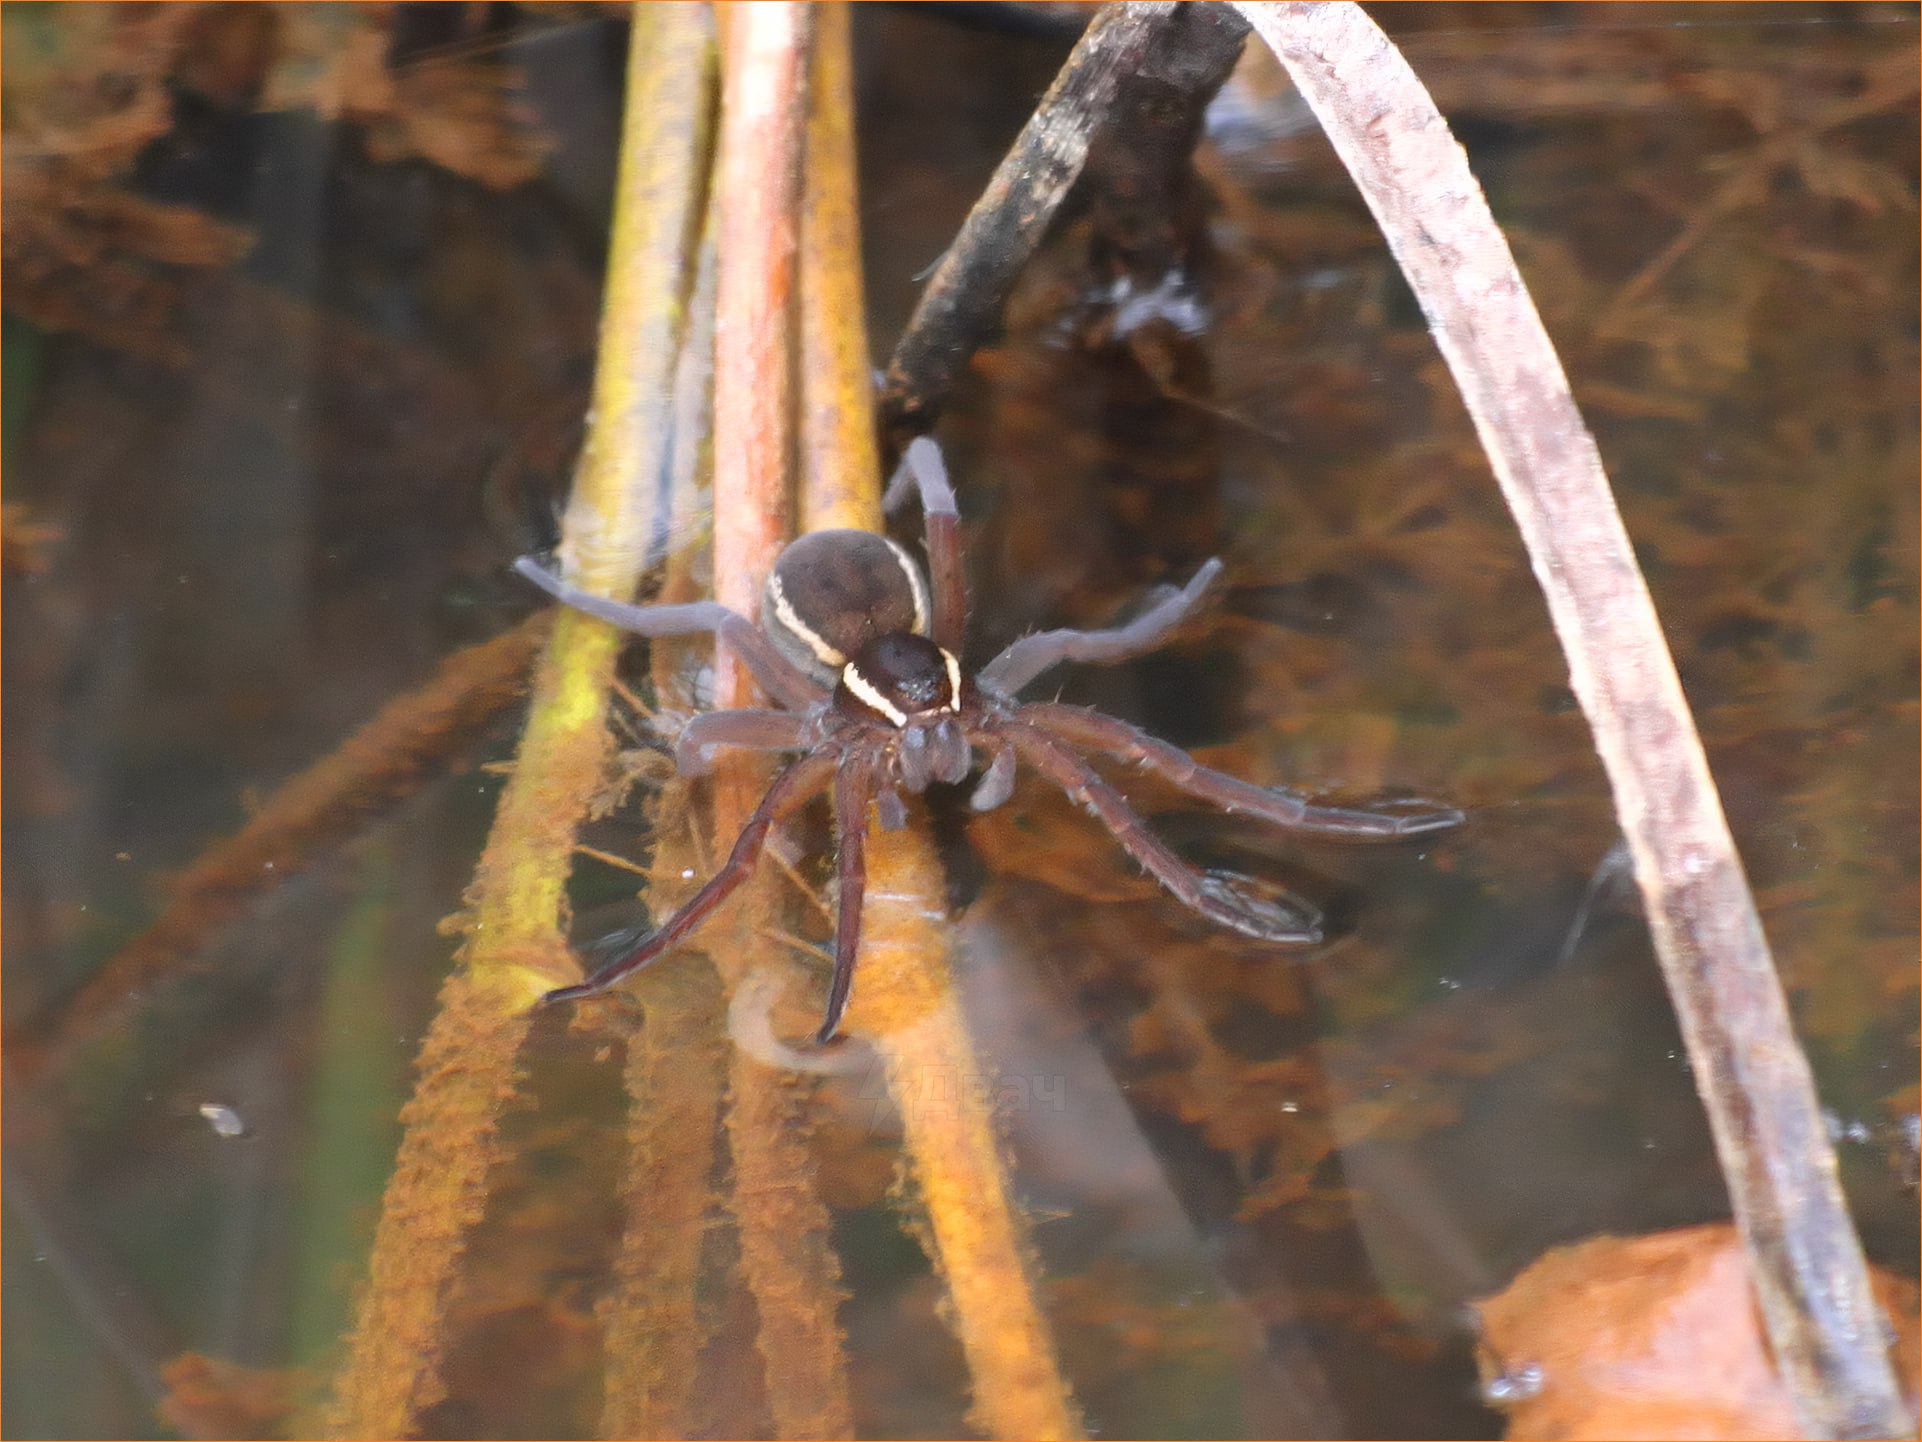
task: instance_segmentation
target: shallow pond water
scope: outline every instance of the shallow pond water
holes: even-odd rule
[[[207,12],[194,45],[74,6],[7,10],[8,132],[54,160],[10,168],[6,300],[6,1009],[9,1028],[4,1427],[14,1436],[169,1435],[156,1407],[226,1436],[309,1431],[360,1281],[418,1045],[458,942],[438,925],[461,906],[514,743],[523,653],[497,641],[539,609],[505,567],[545,539],[578,442],[591,370],[624,33],[571,15],[413,6],[371,43],[372,12]],[[1236,774],[1321,794],[1443,797],[1470,815],[1458,833],[1378,850],[1285,839],[1122,778],[1181,854],[1306,895],[1331,918],[1328,944],[1294,955],[1215,931],[1159,893],[1088,818],[1032,780],[986,817],[935,810],[968,1015],[987,1067],[1060,1361],[1092,1431],[1136,1435],[1497,1436],[1502,1419],[1478,1399],[1467,1308],[1555,1244],[1720,1218],[1727,1205],[1595,759],[1525,557],[1416,308],[1339,165],[1274,66],[1253,58],[1212,105],[1195,190],[1165,217],[1182,264],[1150,285],[1115,260],[1099,208],[1070,207],[938,431],[959,487],[975,598],[972,660],[1036,625],[1097,625],[1218,553],[1229,565],[1217,605],[1166,652],[1057,683]],[[1849,1197],[1873,1260],[1915,1276],[1917,839],[1916,13],[1911,6],[1376,6],[1466,143],[1593,426],[1664,620],[1836,1133]],[[554,1015],[534,1027],[504,1165],[451,1307],[436,1435],[594,1435],[601,1412],[603,1297],[623,1214],[621,1036]],[[866,267],[877,356],[1072,39],[952,7],[861,7],[856,35]],[[855,1058],[799,1106],[842,1280],[849,1405],[863,1435],[955,1435],[967,1429],[967,1371],[896,1173],[901,1121],[877,1068]],[[227,877],[173,941],[151,931],[171,893],[371,717],[428,730],[405,706],[446,665],[472,663],[481,703],[404,765],[348,785],[276,854],[284,884]],[[697,1299],[701,1433],[766,1435],[761,1338],[717,1224]],[[573,898],[581,941],[642,919],[631,874],[662,814],[660,741],[637,720],[630,803],[593,828]],[[315,105],[385,53],[408,87],[336,120]],[[138,941],[152,965],[105,997],[82,984]],[[56,141],[124,125],[92,169]],[[822,828],[801,827],[792,859],[817,890]],[[127,86],[163,106],[138,124],[112,108]],[[693,1077],[716,1036],[678,1038]],[[663,712],[699,702],[693,666]],[[827,934],[803,905],[799,956]]]

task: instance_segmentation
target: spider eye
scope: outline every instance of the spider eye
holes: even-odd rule
[[[768,577],[762,605],[762,627],[787,658],[820,680],[832,681],[860,648],[874,637],[896,632],[924,634],[928,626],[929,602],[926,582],[918,566],[901,547],[884,537],[862,530],[841,529],[811,532],[783,549]]]
[[[958,711],[961,681],[957,659],[924,636],[906,632],[878,636],[861,647],[843,671],[834,699],[838,708],[884,719],[897,727],[906,726],[912,716]]]

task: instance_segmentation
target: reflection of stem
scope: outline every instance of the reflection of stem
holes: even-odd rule
[[[1025,1266],[1020,1218],[1009,1191],[992,1118],[991,1086],[979,1066],[947,972],[949,930],[941,914],[941,872],[924,837],[908,830],[873,834],[859,976],[849,1025],[870,1035],[883,1055],[891,1095],[901,1114],[909,1168],[927,1212],[936,1260],[952,1298],[954,1323],[970,1367],[974,1390],[971,1420],[991,1437],[1052,1438],[1080,1436],[1080,1425]]]
[[[953,1303],[953,1320],[972,1374],[975,1420],[991,1437],[1075,1436],[1079,1426],[1024,1262],[1019,1214],[1009,1194],[985,1084],[951,986],[952,932],[940,921],[945,887],[925,830],[873,831],[868,847],[869,886],[851,1026],[873,1038],[903,1119],[906,1158]],[[845,6],[823,7],[810,112],[807,201],[802,258],[802,509],[810,527],[878,528],[881,517],[862,306],[851,133],[845,119],[851,109]]]
[[[400,799],[442,771],[449,753],[522,696],[525,673],[549,624],[542,614],[488,641],[465,648],[444,660],[427,684],[390,702],[330,754],[281,785],[239,831],[213,847],[180,876],[161,914],[100,969],[50,1020],[18,1039],[11,1059],[24,1069],[57,1064],[78,1042],[110,1024],[133,996],[195,966],[215,934],[262,894],[305,869],[323,850],[364,824],[372,811]]]
[[[562,612],[534,681],[528,725],[473,885],[470,938],[422,1047],[417,1091],[400,1115],[405,1133],[385,1196],[347,1363],[338,1379],[333,1431],[358,1437],[417,1434],[422,1411],[443,1397],[444,1314],[467,1234],[484,1209],[501,1111],[517,1089],[516,1058],[537,995],[575,970],[558,930],[577,822],[603,785],[608,746],[607,685],[622,638],[612,628],[579,613]],[[669,376],[682,326],[700,196],[707,36],[700,7],[635,7],[617,193],[591,429],[564,525],[563,558],[571,581],[606,595],[631,595],[642,559],[631,538],[648,536],[652,488],[666,444]]]
[[[726,1074],[719,978],[705,959],[685,954],[651,978],[645,993],[645,1021],[627,1040],[624,1079],[628,1098],[629,1212],[607,1299],[601,1307],[607,1375],[600,1431],[607,1437],[682,1437],[694,1434],[693,1409],[700,1351],[709,1337],[697,1310],[700,1265],[706,1238],[716,1125]]]
[[[1591,437],[1576,408],[1560,363],[1461,149],[1403,57],[1356,5],[1247,2],[1239,7],[1282,61],[1362,192],[1423,308],[1527,546],[1612,788],[1662,965],[1707,1111],[1775,1358],[1794,1394],[1805,1436],[1893,1436],[1913,1433],[1886,1355],[1861,1250],[1845,1206],[1806,1059],[1795,1041],[1779,981],[1674,665]]]

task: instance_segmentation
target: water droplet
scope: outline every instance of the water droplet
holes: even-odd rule
[[[1543,1370],[1538,1364],[1530,1363],[1517,1368],[1508,1369],[1483,1383],[1482,1394],[1485,1401],[1494,1406],[1509,1405],[1532,1398],[1541,1392],[1545,1380]]]
[[[241,1137],[247,1133],[246,1124],[237,1111],[222,1103],[208,1102],[200,1104],[197,1110],[217,1135],[227,1138]]]
[[[1206,895],[1221,908],[1220,920],[1246,935],[1280,942],[1309,943],[1321,940],[1319,911],[1277,884],[1239,874],[1211,870],[1203,875],[1202,888]]]

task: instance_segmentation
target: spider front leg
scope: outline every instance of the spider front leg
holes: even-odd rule
[[[724,749],[787,751],[806,749],[809,718],[792,713],[746,708],[697,714],[686,723],[675,745],[676,769],[682,777],[698,777],[712,771],[715,753]]]
[[[843,759],[835,779],[834,804],[839,853],[837,865],[839,886],[833,974],[816,1043],[825,1044],[834,1037],[849,1002],[860,937],[866,879],[866,837],[869,807],[879,789],[875,763],[863,752],[853,751]]]
[[[632,633],[652,638],[714,633],[727,643],[767,693],[789,708],[804,711],[826,699],[826,691],[782,656],[763,632],[744,617],[717,602],[651,605],[624,603],[583,590],[552,574],[531,557],[518,558],[513,569],[560,602]]]
[[[1011,696],[1052,666],[1068,660],[1110,664],[1154,649],[1192,610],[1224,567],[1217,557],[1206,562],[1184,588],[1169,591],[1145,612],[1123,626],[1096,631],[1061,629],[1033,634],[1014,641],[984,667],[976,678],[980,684],[1004,696]]]
[[[633,950],[595,972],[583,982],[549,991],[542,1000],[549,1003],[596,995],[655,960],[690,933],[748,878],[773,826],[827,787],[837,771],[838,756],[825,750],[804,756],[776,778],[740,833],[721,869],[655,932]]]
[[[963,646],[966,615],[966,575],[959,548],[958,507],[937,443],[925,435],[910,442],[884,497],[884,507],[891,511],[905,493],[907,480],[914,480],[922,503],[934,614],[929,634],[936,644],[958,656]]]
[[[1311,944],[1321,940],[1320,915],[1304,903],[1286,905],[1258,897],[1231,877],[1217,873],[1202,873],[1190,867],[1157,837],[1121,795],[1060,740],[1018,718],[1003,721],[1000,727],[1021,757],[1102,822],[1122,846],[1174,896],[1195,911],[1228,928],[1261,940],[1291,944]]]
[[[1084,708],[1052,703],[1028,703],[1018,709],[1019,718],[1076,747],[1103,752],[1151,769],[1184,791],[1231,813],[1254,815],[1283,828],[1341,839],[1368,841],[1401,839],[1449,829],[1465,819],[1458,809],[1412,800],[1401,810],[1371,810],[1314,804],[1283,790],[1260,787],[1202,765],[1184,751],[1119,720]]]

